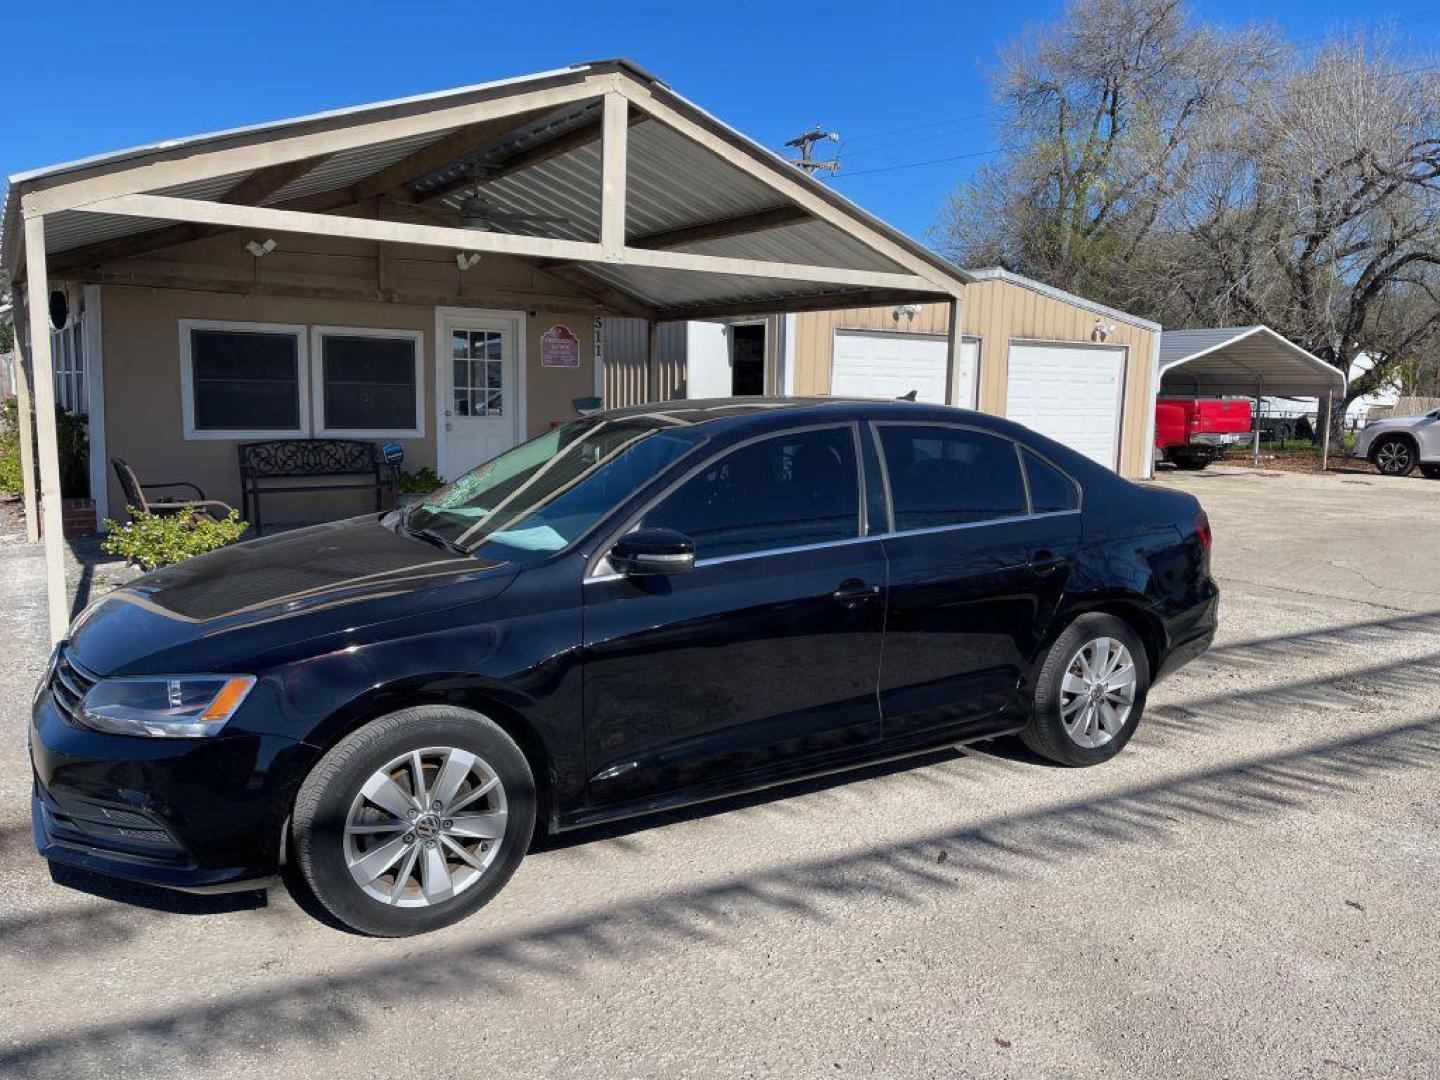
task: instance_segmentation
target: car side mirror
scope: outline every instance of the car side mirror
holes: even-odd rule
[[[663,528],[642,528],[625,535],[613,545],[608,554],[609,563],[618,573],[627,576],[673,575],[685,573],[693,569],[695,558],[694,542],[688,537],[674,530]]]

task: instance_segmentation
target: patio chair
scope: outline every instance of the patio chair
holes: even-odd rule
[[[125,496],[127,506],[152,514],[161,515],[175,514],[186,510],[202,513],[217,521],[222,520],[233,511],[229,505],[217,500],[208,500],[201,488],[193,483],[183,481],[142,484],[129,464],[122,459],[112,458],[112,463]],[[150,501],[146,495],[146,490],[174,489],[187,488],[194,492],[196,498],[191,500],[176,500]]]

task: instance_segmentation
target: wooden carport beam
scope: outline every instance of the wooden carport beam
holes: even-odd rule
[[[377,240],[462,251],[492,252],[509,255],[687,271],[813,282],[817,284],[930,291],[939,291],[935,283],[920,275],[838,267],[816,266],[623,247],[620,260],[607,260],[599,243],[281,210],[262,207],[241,206],[147,194],[129,194],[93,202],[82,208],[90,212],[196,222],[274,232],[307,234]]]
[[[50,641],[54,643],[62,640],[69,623],[69,606],[65,580],[66,550],[64,541],[53,369],[47,314],[49,310],[49,280],[46,263],[44,218],[36,215],[25,220],[25,238],[28,294],[27,315],[32,366],[40,479]]]
[[[480,186],[500,180],[524,170],[587,147],[602,139],[604,131],[604,117],[579,126],[566,133],[523,150],[496,166],[483,169],[479,179]],[[453,195],[477,184],[473,176],[461,176],[419,193],[407,192],[400,198],[419,203],[433,202]],[[647,114],[633,109],[627,119],[627,125],[633,126],[648,119]]]
[[[657,309],[656,317],[661,321],[701,320],[767,314],[789,314],[816,311],[833,311],[916,303],[930,303],[943,302],[949,298],[947,294],[888,289],[861,289],[843,291],[775,297],[768,300],[704,304]]]
[[[132,257],[153,252],[227,231],[225,227],[209,226],[188,222],[168,226],[142,234],[115,238],[58,255],[51,262],[51,272],[58,275],[107,261]],[[230,205],[251,205],[279,191],[320,165],[332,155],[325,154],[310,158],[282,163],[257,170],[240,181],[222,195],[218,201]]]

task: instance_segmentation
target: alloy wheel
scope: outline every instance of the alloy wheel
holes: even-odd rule
[[[1376,452],[1376,463],[1381,472],[1389,474],[1396,474],[1408,471],[1411,464],[1411,452],[1408,443],[1401,440],[1392,440],[1382,444]]]
[[[372,898],[396,907],[426,907],[449,900],[479,882],[496,857],[505,833],[507,813],[504,788],[495,770],[477,755],[456,747],[428,747],[401,754],[374,772],[356,795],[347,814],[343,838],[345,861],[356,884]]]
[[[1133,658],[1124,642],[1110,637],[1098,637],[1082,645],[1070,661],[1061,682],[1060,717],[1066,734],[1078,745],[1088,748],[1103,746],[1122,731],[1132,711],[1136,692],[1136,671]]]

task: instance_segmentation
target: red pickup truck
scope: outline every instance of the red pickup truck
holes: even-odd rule
[[[1156,400],[1155,446],[1161,453],[1163,459],[1182,469],[1202,469],[1221,455],[1226,445],[1242,442],[1251,430],[1252,408],[1249,399],[1213,399],[1168,398]]]

